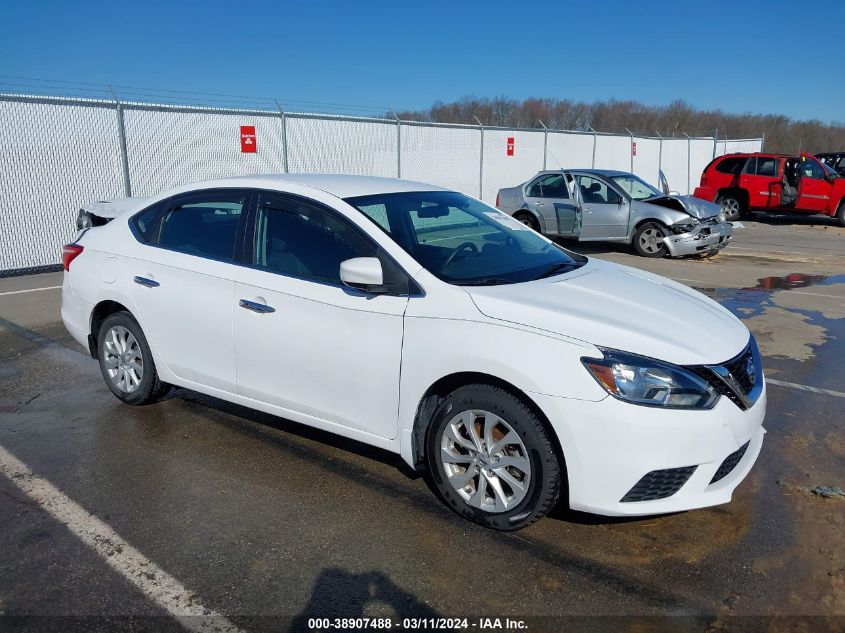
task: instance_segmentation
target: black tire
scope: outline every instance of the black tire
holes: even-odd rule
[[[530,212],[526,211],[520,211],[515,213],[513,217],[520,222],[531,228],[538,233],[541,232],[540,226],[538,221]]]
[[[742,218],[747,217],[748,213],[746,206],[743,200],[737,196],[732,194],[725,194],[719,196],[716,200],[716,204],[719,204],[721,209],[725,216],[726,220],[731,221],[737,221]]]
[[[547,514],[557,504],[562,484],[562,467],[553,441],[544,425],[534,412],[519,399],[501,388],[477,384],[461,387],[445,398],[434,412],[426,437],[426,461],[431,482],[446,505],[463,517],[483,526],[502,531],[511,531],[524,528]],[[503,511],[490,511],[471,505],[449,481],[441,450],[447,428],[462,413],[472,411],[493,413],[508,425],[518,437],[521,447],[516,442],[507,444],[500,454],[504,457],[528,458],[530,473],[523,497],[519,500],[516,488],[511,488],[505,479],[496,478],[500,487],[504,487],[515,505]],[[491,465],[499,462],[499,457],[487,455],[486,462],[490,468],[475,466],[475,474],[462,491],[469,496],[479,492],[478,483],[484,471],[492,476],[494,468],[499,472],[502,468]],[[498,442],[507,430],[498,426],[492,429],[491,437]],[[498,496],[485,479],[484,485],[494,501]],[[504,467],[519,478],[521,472]],[[463,473],[468,473],[471,467],[467,465]],[[486,494],[482,488],[480,495],[484,499]],[[483,415],[475,420],[486,420]]]
[[[842,200],[839,205],[836,217],[840,226],[845,227],[845,200]]]
[[[117,398],[129,405],[143,405],[157,401],[169,391],[170,385],[160,381],[152,356],[149,345],[140,326],[130,313],[122,311],[110,315],[101,323],[97,338],[97,354],[102,375],[108,387]],[[110,373],[109,363],[115,361],[114,344],[111,338],[113,329],[117,332],[129,332],[135,341],[127,346],[126,355],[136,352],[136,359],[139,355],[142,363],[137,363],[142,369],[139,383],[132,382],[131,391],[120,388]],[[112,372],[120,369],[112,367]],[[132,374],[137,377],[137,370]],[[127,338],[123,342],[132,341]],[[131,382],[129,376],[126,380]]]
[[[656,222],[645,222],[638,227],[635,232],[632,240],[634,248],[638,255],[649,258],[660,258],[664,257],[668,254],[668,250],[665,244],[662,240],[667,234],[667,230],[660,224]]]

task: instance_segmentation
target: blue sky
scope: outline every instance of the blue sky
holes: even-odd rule
[[[800,3],[775,1],[643,2],[634,1],[568,2],[266,2],[45,2],[5,2],[0,9],[0,91],[23,91],[25,82],[9,76],[279,98],[286,102],[357,105],[375,109],[417,109],[467,96],[543,96],[584,100],[619,98],[660,105],[681,97],[696,106],[733,112],[778,113],[795,118],[845,121],[845,69],[841,56],[845,2]]]

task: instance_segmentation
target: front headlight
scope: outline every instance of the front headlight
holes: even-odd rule
[[[695,229],[700,223],[698,219],[690,217],[670,226],[674,234],[682,234],[687,233]]]
[[[614,350],[600,349],[605,357],[600,359],[584,357],[581,361],[599,384],[611,395],[626,402],[640,405],[684,409],[710,409],[718,399],[719,393],[703,379],[690,371],[676,365],[645,357]]]

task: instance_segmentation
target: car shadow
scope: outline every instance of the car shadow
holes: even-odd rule
[[[816,214],[796,213],[752,212],[750,216],[743,221],[751,221],[772,226],[781,226],[788,225],[814,227],[839,227],[838,221],[834,218],[829,216]]]

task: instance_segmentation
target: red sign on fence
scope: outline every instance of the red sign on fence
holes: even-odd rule
[[[637,154],[637,146],[636,142],[632,142],[632,156],[634,156],[634,158]]]
[[[514,141],[514,137],[508,137],[507,140],[506,156],[514,156],[514,148],[515,144]]]
[[[255,126],[242,125],[240,128],[240,133],[241,153],[256,153],[257,151]]]

